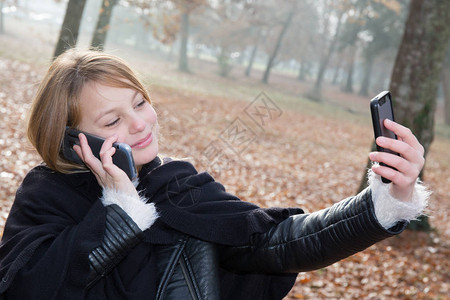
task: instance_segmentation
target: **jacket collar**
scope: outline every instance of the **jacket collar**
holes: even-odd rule
[[[92,172],[86,171],[87,172],[82,172],[67,174],[63,174],[69,184],[75,189],[82,193],[86,197],[90,199],[99,199],[102,194],[102,189]],[[139,172],[139,177],[150,172],[160,165],[162,161],[158,156],[155,159],[148,163],[143,166]]]
[[[100,198],[102,194],[102,188],[101,188],[92,172],[87,171],[85,172],[76,173],[70,174],[64,174],[67,181],[73,188],[83,194],[86,198],[94,200],[94,201]]]

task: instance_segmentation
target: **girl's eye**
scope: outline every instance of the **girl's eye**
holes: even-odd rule
[[[116,119],[113,121],[105,125],[107,127],[111,127],[118,123],[119,119],[118,117],[117,119]]]
[[[146,102],[146,100],[143,100],[137,104],[136,107],[139,108],[137,107],[142,107]]]

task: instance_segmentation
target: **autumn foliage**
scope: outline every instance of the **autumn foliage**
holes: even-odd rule
[[[145,63],[134,58],[133,64],[138,65],[149,86],[149,90],[159,115],[162,135],[161,152],[172,156],[190,159],[199,169],[209,171],[233,193],[245,200],[264,206],[299,206],[308,211],[321,209],[355,193],[372,139],[372,132],[368,122],[360,121],[341,108],[308,110],[301,102],[297,104],[284,100],[285,78],[279,79],[280,89],[264,93],[256,87],[253,96],[249,93],[236,97],[236,80],[216,77],[199,72],[197,75],[181,74],[169,68],[163,63],[147,59]],[[439,135],[432,146],[428,157],[425,181],[434,192],[429,209],[430,221],[436,230],[430,233],[406,232],[377,244],[364,251],[324,269],[301,274],[287,299],[444,299],[450,294],[449,259],[450,255],[448,211],[449,203],[449,158],[450,140]],[[1,192],[0,211],[2,228],[14,198],[15,191],[28,170],[41,161],[26,139],[24,126],[31,99],[39,81],[45,71],[45,67],[11,58],[0,57],[0,108],[1,112],[0,133],[0,149],[2,157],[0,188]],[[245,125],[250,133],[247,145],[230,143],[227,134],[237,122]],[[363,99],[333,91],[333,99],[343,105],[353,102],[352,107],[366,107]],[[266,114],[264,122],[247,114],[257,103]],[[216,146],[215,155],[211,156],[211,145]],[[252,86],[251,82],[240,82],[248,88]],[[213,89],[216,85],[229,92],[219,92],[221,88]],[[272,108],[272,116],[267,114],[268,108]],[[191,82],[200,83],[193,89]],[[268,106],[263,108],[263,99]]]

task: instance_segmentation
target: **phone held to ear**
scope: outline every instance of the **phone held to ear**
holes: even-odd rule
[[[86,137],[89,145],[95,157],[100,158],[100,150],[105,140],[103,138],[93,135],[68,127],[66,129],[63,144],[63,154],[66,159],[80,165],[85,165],[81,159],[73,149],[73,145],[81,145],[78,137],[79,133],[83,133]],[[124,171],[131,180],[135,179],[137,176],[137,172],[132,154],[131,147],[124,143],[114,143],[113,145],[116,149],[116,151],[112,158],[114,164]]]
[[[389,137],[387,138],[397,139],[397,136],[391,131],[387,129],[384,125],[384,120],[389,119],[395,122],[393,111],[392,100],[391,95],[389,91],[383,91],[376,96],[371,100],[370,105],[373,126],[374,132],[375,140],[380,136]],[[390,153],[395,155],[399,155],[399,154],[388,149],[385,149],[377,145],[377,151]],[[390,183],[391,181],[387,179],[382,177],[382,183]],[[380,165],[389,167],[394,168],[383,163],[380,163]]]

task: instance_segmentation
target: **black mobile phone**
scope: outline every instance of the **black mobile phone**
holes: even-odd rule
[[[387,129],[384,125],[384,120],[387,119],[394,121],[394,116],[391,95],[389,91],[383,91],[373,98],[370,102],[370,106],[373,126],[375,139],[380,136],[389,137],[387,138],[397,139],[397,136],[391,131]],[[388,149],[383,148],[377,145],[377,151],[382,152],[380,151],[391,153],[396,155],[400,155],[399,154]],[[387,179],[382,177],[382,181],[385,183],[390,183],[391,181]],[[383,163],[379,164],[385,166],[394,168]]]
[[[73,145],[81,145],[78,136],[82,132],[86,137],[89,145],[94,155],[100,160],[100,150],[105,140],[100,137],[68,127],[66,128],[63,145],[63,154],[66,159],[77,164],[84,165],[83,161],[81,159],[73,149]],[[131,148],[130,146],[124,143],[113,143],[113,147],[117,148],[116,151],[112,157],[113,163],[125,172],[131,180],[135,179],[137,176],[137,171],[135,166]]]

